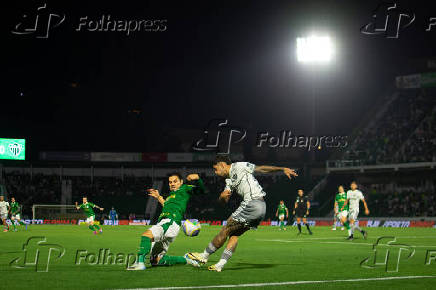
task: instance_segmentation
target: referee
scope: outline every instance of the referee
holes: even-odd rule
[[[297,197],[295,202],[294,209],[293,213],[297,219],[297,224],[299,232],[298,234],[301,234],[301,219],[303,220],[303,224],[306,226],[308,231],[310,235],[312,235],[312,231],[311,231],[306,218],[309,214],[310,204],[306,196],[303,196],[304,194],[303,190],[299,188]]]

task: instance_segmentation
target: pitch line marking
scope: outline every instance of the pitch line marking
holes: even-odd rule
[[[188,289],[192,289],[231,288],[261,287],[282,286],[289,285],[312,284],[332,283],[345,282],[351,282],[374,281],[399,280],[408,279],[436,278],[436,276],[432,275],[428,275],[426,276],[402,276],[390,277],[368,278],[345,279],[329,280],[299,281],[273,282],[271,283],[260,283],[240,284],[218,285],[191,286],[166,287],[144,288],[138,288],[124,289],[127,290],[169,290]]]

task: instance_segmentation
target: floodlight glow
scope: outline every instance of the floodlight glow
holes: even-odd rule
[[[308,37],[297,38],[297,60],[300,62],[304,62],[323,63],[328,62],[332,59],[333,51],[333,45],[330,37],[326,36],[321,37],[317,36],[312,36]]]

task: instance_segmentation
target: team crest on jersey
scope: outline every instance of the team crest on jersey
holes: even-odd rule
[[[21,152],[22,149],[20,144],[16,143],[12,143],[8,145],[10,153],[14,156],[18,156]]]

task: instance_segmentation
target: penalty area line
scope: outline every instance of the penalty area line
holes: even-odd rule
[[[329,280],[299,281],[274,282],[270,283],[262,283],[240,284],[218,285],[189,286],[162,287],[148,288],[138,288],[124,289],[127,290],[166,290],[189,289],[224,288],[235,288],[258,287],[285,286],[288,285],[313,284],[331,283],[346,282],[353,282],[376,281],[398,280],[411,279],[436,278],[436,276],[432,275],[428,275],[426,276],[402,276],[390,277],[368,278],[346,279]]]

